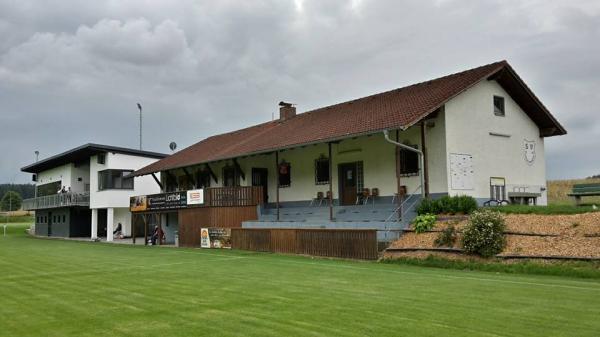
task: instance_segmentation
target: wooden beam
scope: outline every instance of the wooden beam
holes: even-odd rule
[[[234,166],[238,172],[240,176],[243,180],[246,180],[245,175],[243,171],[236,158],[233,159]]]
[[[281,220],[280,219],[280,215],[279,194],[279,151],[275,151],[275,167],[276,187],[276,201],[277,217],[277,221]]]
[[[402,200],[403,196],[401,192],[401,183],[400,160],[400,156],[399,147],[395,145],[395,165],[397,185],[397,196],[396,201],[397,199],[398,213],[397,211],[398,216],[398,220],[401,221],[402,219],[402,208],[401,210]],[[399,142],[399,130],[396,130],[395,136],[396,140],[394,141]]]
[[[153,173],[151,174],[155,181],[159,186],[162,192],[164,192],[164,188],[162,184],[158,178],[156,177],[155,173]]]
[[[423,186],[425,193],[425,197],[429,197],[429,189],[428,168],[428,164],[426,140],[426,130],[425,121],[421,121],[420,126],[421,124],[421,145],[422,149],[421,149],[423,156],[423,164],[422,173],[424,176],[424,186]]]
[[[330,141],[328,144],[328,151],[329,171],[329,215],[330,221],[333,221],[333,203],[332,182],[333,179],[332,174],[332,144]]]
[[[206,165],[206,168],[210,175],[213,179],[216,185],[218,183],[218,179],[217,177],[211,168],[208,163],[204,165]]]
[[[144,223],[144,245],[147,245],[148,243],[148,231],[147,222],[147,218],[146,214],[142,214],[142,219]]]
[[[133,245],[135,245],[136,241],[135,224],[136,214],[132,212],[131,213],[131,223],[132,241]]]

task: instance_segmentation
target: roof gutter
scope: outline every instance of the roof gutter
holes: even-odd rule
[[[383,133],[384,137],[386,141],[399,147],[403,149],[417,153],[419,157],[420,180],[421,196],[423,199],[425,198],[424,179],[423,169],[424,165],[424,156],[422,151],[401,143],[394,141],[389,138],[389,130],[384,130]]]

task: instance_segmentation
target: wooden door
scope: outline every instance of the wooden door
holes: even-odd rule
[[[261,186],[263,191],[263,203],[268,203],[268,170],[265,168],[252,168],[252,186]]]
[[[341,205],[351,205],[355,204],[357,195],[357,167],[356,163],[349,163],[345,164],[339,164],[339,171],[340,201]]]

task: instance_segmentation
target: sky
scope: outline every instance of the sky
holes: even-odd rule
[[[89,142],[135,148],[139,146],[137,102],[143,105],[143,149],[170,154],[169,143],[175,141],[179,150],[212,135],[268,121],[278,114],[278,101],[296,102],[299,113],[506,59],[569,132],[566,136],[545,138],[548,179],[584,177],[600,173],[600,1],[480,1],[450,0],[422,1],[376,0],[330,1],[326,0],[200,1],[56,1],[0,0],[0,182],[29,182],[32,178],[18,169],[35,161],[35,150],[41,159]]]

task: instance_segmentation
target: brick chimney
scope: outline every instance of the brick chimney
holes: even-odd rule
[[[292,103],[288,103],[281,101],[280,103],[279,101],[280,113],[280,120],[285,120],[295,116],[296,114],[296,108]]]

